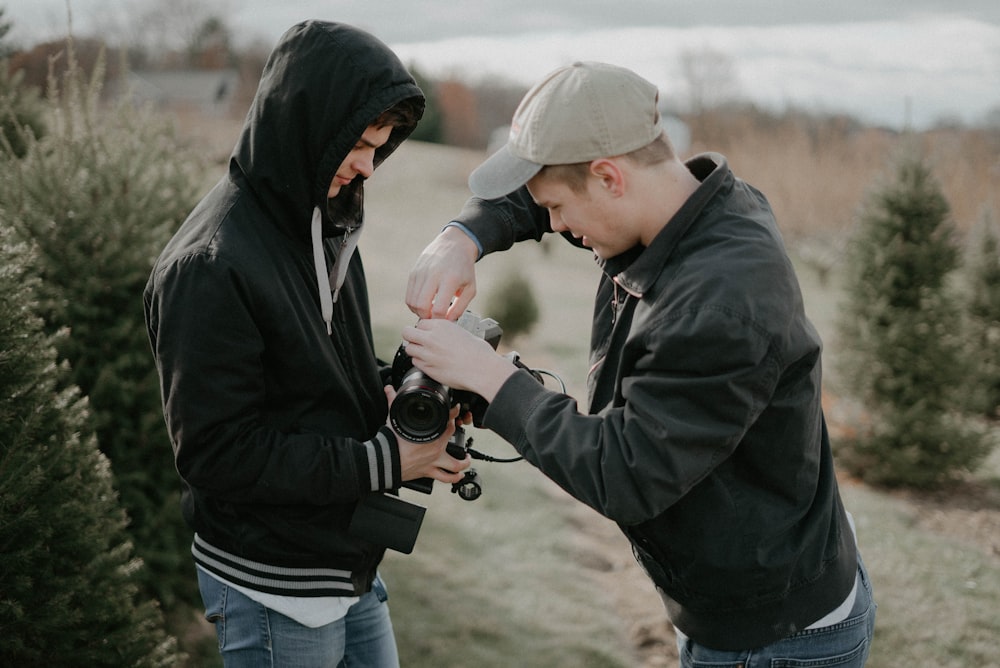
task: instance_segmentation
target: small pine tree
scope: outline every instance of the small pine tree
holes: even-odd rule
[[[4,39],[11,28],[11,24],[3,20],[4,8],[0,7],[0,155],[5,154],[20,158],[27,151],[28,133],[35,137],[41,136],[45,131],[42,108],[37,90],[25,87],[23,83],[24,72],[10,72],[7,57],[10,50],[4,43]]]
[[[39,312],[49,333],[66,328],[70,334],[57,340],[58,359],[70,362],[72,382],[87,396],[100,450],[110,459],[120,496],[131,520],[129,531],[145,565],[145,588],[169,613],[177,601],[198,604],[197,589],[190,568],[190,531],[181,518],[178,481],[162,413],[158,380],[144,326],[141,293],[156,255],[197,201],[199,165],[177,140],[167,120],[123,102],[110,108],[99,106],[101,67],[86,81],[68,49],[68,71],[60,81],[50,81],[47,109],[52,120],[48,135],[30,142],[23,158],[0,165],[0,217],[39,250],[33,272],[42,279],[38,289]]]
[[[13,52],[13,48],[6,42],[6,38],[13,26],[12,23],[4,18],[6,11],[6,7],[0,7],[0,59],[5,59]]]
[[[503,330],[505,342],[510,343],[520,335],[529,333],[539,319],[539,307],[530,282],[520,273],[514,272],[507,275],[490,294],[486,304],[487,312],[483,314],[496,320]]]
[[[410,136],[410,139],[434,143],[443,143],[443,124],[442,113],[434,81],[424,76],[422,72],[412,64],[409,69],[416,82],[423,92],[425,97],[425,109],[423,115],[416,128]]]
[[[75,387],[58,388],[60,374],[52,339],[42,332],[42,323],[33,312],[32,283],[26,279],[25,245],[11,245],[7,228],[0,227],[0,546],[0,666],[171,666],[178,660],[174,640],[165,634],[159,609],[152,603],[137,600],[137,582],[142,570],[125,533],[126,517],[114,492],[108,460],[99,452],[87,419],[86,404]]]
[[[984,216],[980,229],[979,242],[969,264],[968,306],[969,326],[969,356],[973,358],[974,392],[971,398],[971,409],[991,419],[1000,419],[1000,246],[995,225],[990,216]]]
[[[968,390],[969,370],[964,362],[960,307],[949,290],[948,279],[959,266],[960,257],[948,219],[949,206],[929,169],[920,158],[905,156],[898,162],[894,181],[874,192],[861,213],[859,230],[848,251],[845,289],[847,297],[839,322],[840,357],[844,380],[871,416],[870,424],[853,441],[842,444],[841,459],[854,473],[873,483],[922,487],[942,483],[961,471],[976,467],[988,450],[984,438],[959,417]]]
[[[42,110],[37,91],[22,86],[23,72],[9,73],[6,61],[0,59],[0,154],[7,154],[19,159],[25,155],[30,136],[36,138],[44,135],[46,129],[42,114]]]

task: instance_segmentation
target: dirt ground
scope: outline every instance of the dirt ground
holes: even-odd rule
[[[569,515],[577,544],[576,558],[588,571],[599,587],[611,594],[616,605],[616,613],[621,619],[632,620],[627,631],[638,660],[637,668],[663,668],[677,665],[677,651],[674,631],[666,616],[664,607],[648,578],[633,556],[630,545],[616,525],[580,503],[573,502]],[[561,489],[552,493],[562,494]]]
[[[980,481],[969,481],[932,492],[920,492],[905,491],[895,493],[917,509],[918,525],[944,536],[951,536],[966,542],[980,545],[988,553],[1000,559],[1000,489]]]
[[[574,526],[578,546],[577,559],[590,573],[597,584],[614,597],[620,618],[632,621],[628,632],[641,668],[661,668],[678,665],[674,630],[667,620],[664,609],[648,578],[632,556],[628,543],[615,525],[584,506],[573,502],[569,520]],[[980,545],[989,553],[1000,559],[1000,490],[978,481],[970,481],[932,492],[893,492],[917,510],[918,523],[926,530],[961,541]],[[845,479],[841,485],[863,484],[857,481]],[[552,495],[565,496],[557,488]]]

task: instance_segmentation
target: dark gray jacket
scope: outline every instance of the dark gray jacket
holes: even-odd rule
[[[347,271],[328,331],[321,308],[318,274],[333,266],[342,239],[333,222],[362,222],[362,178],[358,178],[328,205],[327,194],[333,175],[366,129],[383,111],[410,97],[422,107],[423,94],[395,55],[373,36],[348,26],[312,21],[290,28],[271,54],[226,175],[198,205],[158,258],[144,293],[148,332],[161,377],[164,412],[183,486],[182,510],[197,535],[193,551],[198,564],[232,582],[267,592],[304,596],[356,595],[369,589],[384,549],[352,536],[347,527],[362,495],[399,486],[400,468],[396,439],[385,425],[387,408],[383,389],[383,367],[373,351],[367,288],[360,255],[346,252]],[[413,129],[397,128],[376,154],[376,164],[386,158]],[[321,231],[317,257],[310,232],[316,211]]]
[[[514,445],[523,456],[576,498],[618,523],[665,600],[673,623],[692,639],[711,648],[736,650],[765,645],[807,627],[841,603],[850,592],[857,570],[856,548],[839,495],[821,404],[821,341],[806,317],[797,281],[765,196],[734,176],[722,156],[708,153],[687,163],[702,185],[647,248],[638,247],[605,263],[596,299],[591,344],[588,415],[579,413],[575,400],[544,388],[522,370],[506,383],[488,409],[484,423]],[[523,190],[503,201],[470,200],[457,220],[478,236],[487,253],[548,231],[547,214]]]

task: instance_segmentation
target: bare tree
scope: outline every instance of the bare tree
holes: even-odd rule
[[[188,53],[208,36],[210,26],[224,26],[224,18],[229,14],[230,0],[137,0],[132,3],[127,20],[128,43],[143,46],[153,59],[161,58],[170,53]]]
[[[704,47],[696,50],[686,50],[680,54],[681,71],[687,87],[690,113],[696,116],[739,98],[739,83],[733,58],[727,54],[711,47]]]

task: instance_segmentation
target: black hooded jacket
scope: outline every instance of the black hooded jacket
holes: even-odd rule
[[[196,207],[157,260],[143,295],[148,331],[160,375],[165,417],[183,486],[182,511],[196,533],[193,551],[198,564],[230,581],[265,592],[305,596],[356,595],[368,590],[384,549],[352,536],[347,528],[358,500],[365,494],[399,487],[400,469],[396,438],[385,425],[387,408],[382,388],[384,367],[373,352],[367,288],[361,259],[337,227],[362,223],[363,182],[359,177],[328,204],[327,193],[335,172],[366,129],[382,112],[411,97],[422,111],[423,94],[395,55],[376,38],[349,26],[313,21],[294,26],[280,39],[268,61],[226,175]],[[329,323],[325,323],[320,291],[329,290],[326,269],[336,275],[338,251],[347,265]],[[395,127],[388,142],[376,151],[376,166],[402,142],[413,127]]]

